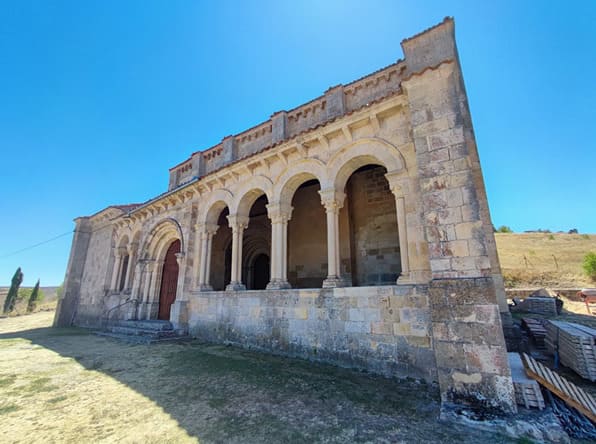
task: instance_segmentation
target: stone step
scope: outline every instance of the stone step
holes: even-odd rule
[[[161,320],[121,320],[110,323],[109,327],[119,327],[134,328],[146,330],[157,331],[169,331],[173,330],[173,326],[169,321]]]
[[[145,344],[168,343],[185,342],[193,339],[187,335],[180,336],[180,335],[161,337],[157,336],[139,335],[134,335],[118,333],[107,331],[98,331],[94,333],[100,337],[105,337],[133,344]]]
[[[176,336],[177,332],[172,329],[168,330],[161,330],[147,329],[128,326],[116,326],[107,327],[107,331],[114,333],[135,336],[144,336],[167,337]]]

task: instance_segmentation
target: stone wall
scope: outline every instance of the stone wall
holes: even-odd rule
[[[435,359],[430,336],[430,312],[426,286],[393,287],[373,287],[247,292],[209,292],[192,294],[188,300],[189,328],[192,335],[207,341],[232,343],[241,346],[363,369],[389,376],[408,376],[433,381],[437,379]]]
[[[90,322],[104,304],[112,305],[127,292],[100,297],[117,275],[109,269],[116,252],[109,246],[129,245],[135,277],[130,294],[143,302],[138,313],[144,320],[156,317],[163,253],[174,240],[182,241],[178,289],[170,320],[203,340],[226,342],[364,369],[393,376],[410,376],[439,381],[443,402],[516,411],[499,312],[504,310],[504,292],[476,145],[454,38],[453,20],[448,20],[402,43],[405,59],[344,86],[335,86],[318,98],[290,111],[275,112],[267,122],[234,136],[170,169],[170,191],[127,213],[99,213],[89,219],[92,225],[111,224],[116,236],[111,240],[107,229],[75,238],[68,280],[73,302],[83,308],[76,323]],[[271,261],[270,291],[243,291],[242,276],[249,260],[242,251],[258,235],[246,221],[256,197],[266,195],[268,238]],[[353,284],[390,284],[376,287],[293,289],[287,287],[338,287]],[[230,261],[234,291],[209,291],[224,288]],[[231,218],[220,217],[217,233],[218,215],[227,207]],[[382,170],[361,170],[371,165],[382,165]],[[138,244],[122,241],[139,238]]]

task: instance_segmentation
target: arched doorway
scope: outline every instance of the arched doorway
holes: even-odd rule
[[[163,320],[169,320],[171,307],[176,297],[177,285],[179,268],[176,256],[176,254],[180,252],[181,245],[180,240],[175,240],[168,249],[165,256],[162,273],[162,277],[159,300],[159,306],[158,319]]]
[[[265,289],[270,280],[270,259],[268,255],[263,253],[258,255],[254,260],[252,267],[252,289],[257,290]]]

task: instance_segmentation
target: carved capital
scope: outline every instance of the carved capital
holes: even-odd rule
[[[200,223],[195,226],[197,231],[202,239],[205,239],[211,236],[215,235],[219,227],[217,224],[212,224]]]
[[[285,204],[277,203],[267,204],[266,206],[269,218],[272,224],[287,223],[291,218],[293,207]]]
[[[341,192],[334,189],[328,189],[324,190],[320,190],[319,192],[321,199],[322,204],[325,208],[327,213],[331,212],[338,213],[343,206],[346,197],[345,193]]]
[[[185,253],[183,252],[178,252],[180,253],[175,253],[175,255],[178,265],[181,266],[183,265],[185,257]]]
[[[128,244],[127,248],[127,252],[129,256],[131,256],[137,251],[138,247],[138,243],[136,242]]]
[[[389,184],[389,187],[395,197],[402,197],[407,194],[411,192],[410,188],[410,184],[411,178],[404,176],[404,172],[400,170],[401,171],[387,173],[385,176]]]
[[[227,216],[228,220],[228,224],[232,231],[242,231],[246,228],[248,227],[249,219],[250,218],[246,216],[242,216],[235,214],[237,215],[229,215]]]

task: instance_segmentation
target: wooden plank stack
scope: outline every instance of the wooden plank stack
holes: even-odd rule
[[[571,368],[582,377],[591,381],[596,381],[596,330],[582,325],[560,321],[549,321],[546,326],[547,332],[546,344],[548,351],[554,354],[558,349],[560,363],[565,366]]]
[[[525,406],[527,408],[533,407],[541,410],[545,408],[545,403],[539,384],[534,380],[528,377],[524,370],[524,366],[518,353],[508,353],[508,357],[511,370],[512,377],[516,400],[517,404]]]
[[[557,316],[557,311],[556,298],[552,297],[545,297],[531,296],[522,300],[514,299],[516,305],[512,307],[512,311],[516,311],[540,314],[544,316]]]
[[[522,328],[527,331],[529,335],[533,340],[537,348],[542,350],[546,349],[545,340],[547,333],[547,331],[540,320],[535,319],[531,318],[522,318],[521,323]]]
[[[591,395],[559,375],[536,361],[524,352],[521,356],[527,374],[561,399],[568,405],[574,408],[590,419],[592,422],[596,422],[596,402]]]

